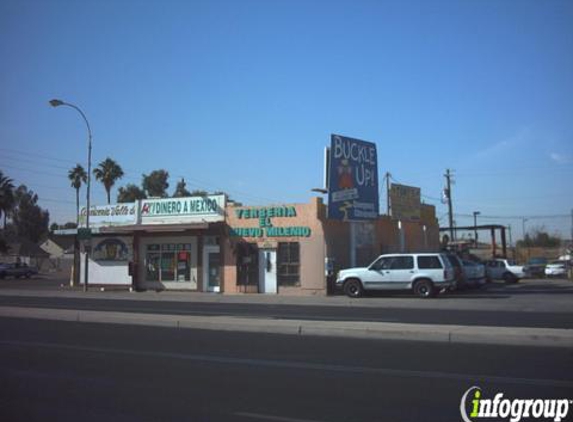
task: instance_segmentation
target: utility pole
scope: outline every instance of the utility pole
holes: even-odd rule
[[[451,186],[451,177],[452,177],[450,169],[447,169],[445,174],[446,180],[446,187],[448,206],[449,221],[450,233],[450,240],[453,241],[455,240],[455,235],[453,217],[452,199]]]
[[[478,246],[478,241],[477,222],[477,216],[481,214],[482,213],[478,211],[474,211],[473,213],[474,221],[474,242],[476,249]]]
[[[508,225],[509,235],[509,240],[510,248],[512,252],[512,257],[515,261],[516,258],[515,249],[513,246],[512,235],[512,228],[511,224]]]
[[[390,172],[386,172],[385,176],[386,182],[387,203],[387,215],[390,216],[391,205],[390,204],[390,179],[391,175]]]

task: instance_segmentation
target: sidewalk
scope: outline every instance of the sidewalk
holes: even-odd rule
[[[530,328],[416,324],[373,322],[282,320],[265,318],[249,318],[218,316],[195,316],[96,311],[31,308],[0,306],[0,317],[23,318],[91,323],[121,324],[155,326],[180,329],[194,329],[241,332],[282,334],[297,336],[322,336],[346,338],[359,338],[373,340],[397,340],[508,345],[547,347],[573,347],[573,329],[545,329]]]

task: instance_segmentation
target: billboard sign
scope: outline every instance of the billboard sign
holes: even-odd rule
[[[329,167],[329,178],[328,189],[329,195],[328,214],[329,218],[346,221],[359,221],[377,219],[379,215],[378,173],[376,144],[352,138],[336,135],[331,135],[331,141]]]
[[[419,221],[421,217],[421,192],[420,188],[397,184],[392,184],[390,190],[390,194],[391,214],[394,219],[409,221]]]

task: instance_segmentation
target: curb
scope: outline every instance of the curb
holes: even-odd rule
[[[75,322],[138,325],[175,328],[292,335],[299,336],[317,336],[387,340],[400,340],[451,343],[456,344],[486,344],[549,347],[562,347],[573,348],[573,329],[558,329],[515,327],[493,327],[450,325],[393,323],[379,322],[286,320],[277,319],[249,318],[218,316],[194,316],[77,310],[69,310],[0,306],[0,317],[69,321]]]

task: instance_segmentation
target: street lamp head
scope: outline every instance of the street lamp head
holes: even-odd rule
[[[58,99],[53,99],[49,101],[49,102],[52,107],[57,107],[65,104],[64,102]]]
[[[328,190],[327,189],[319,188],[312,188],[311,191],[314,192],[322,194],[327,194],[328,192]]]

